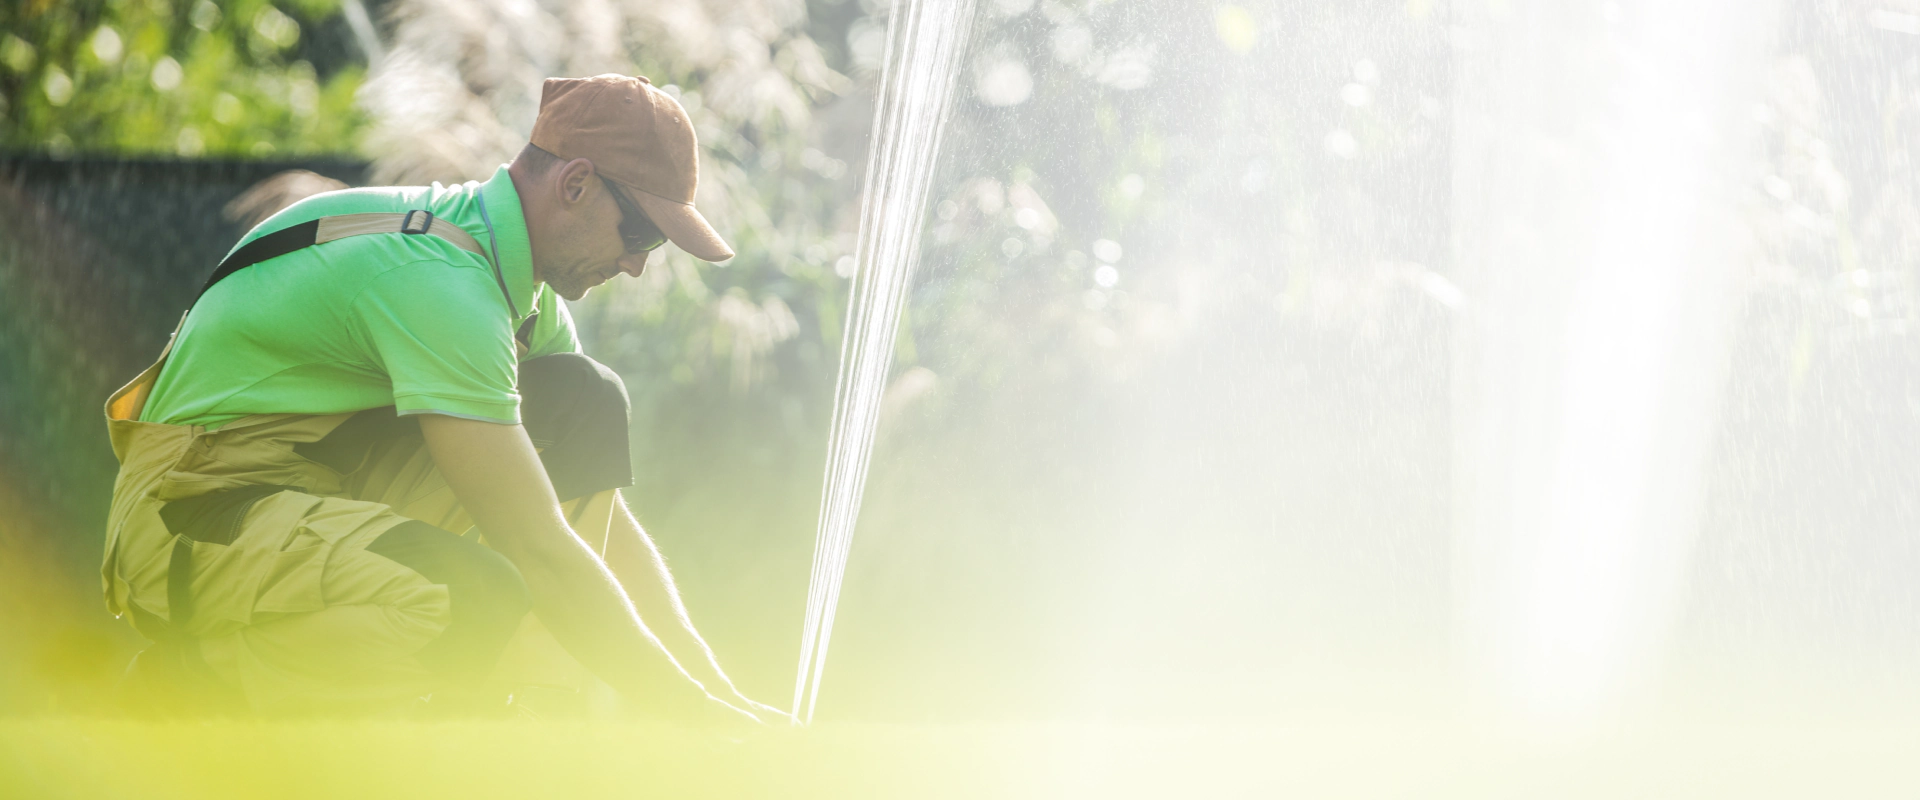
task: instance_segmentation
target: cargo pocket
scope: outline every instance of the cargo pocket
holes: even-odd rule
[[[338,581],[331,577],[344,551],[354,550],[403,520],[382,504],[290,492],[261,498],[243,524],[244,530],[234,547],[258,553],[258,579],[245,589],[250,592],[254,624],[278,616],[323,610],[336,602],[356,602],[355,597],[328,587]]]
[[[296,570],[304,558],[285,556],[291,526],[262,520],[250,528],[244,523],[256,506],[292,488],[281,486],[245,486],[166,503],[158,513],[173,538],[167,575],[168,621],[175,631],[186,636],[205,637],[227,634],[252,622],[256,601],[268,579]],[[318,501],[296,492],[293,496]]]
[[[274,616],[319,611],[327,606],[323,586],[326,565],[335,549],[335,537],[325,535],[325,526],[313,526],[313,517],[327,507],[331,500],[304,494],[288,494],[263,499],[251,523],[260,539],[241,542],[239,546],[257,547],[272,554],[261,565],[261,579],[254,587],[253,601],[254,623],[265,621],[258,615]]]
[[[322,543],[281,551],[275,555],[268,573],[261,582],[253,609],[256,615],[290,614],[317,611],[325,607],[323,588],[324,570],[332,546]]]

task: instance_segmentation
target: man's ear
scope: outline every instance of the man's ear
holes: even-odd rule
[[[560,207],[569,210],[585,202],[589,195],[592,180],[596,173],[593,164],[586,158],[578,158],[565,163],[555,170],[554,185]]]

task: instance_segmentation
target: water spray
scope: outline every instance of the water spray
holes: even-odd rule
[[[858,518],[882,398],[891,364],[899,318],[919,255],[920,234],[934,163],[948,116],[960,56],[969,37],[973,14],[973,0],[898,0],[889,17],[887,45],[870,148],[847,326],[844,333],[806,612],[792,710],[798,724],[810,723],[814,712],[855,524]]]

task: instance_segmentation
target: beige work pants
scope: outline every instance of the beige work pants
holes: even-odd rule
[[[186,648],[212,681],[255,713],[282,714],[371,712],[402,706],[443,686],[414,656],[450,623],[447,588],[365,548],[383,533],[412,519],[458,533],[473,527],[417,436],[376,446],[357,469],[341,472],[294,454],[294,446],[324,438],[351,415],[269,415],[239,419],[217,430],[140,422],[140,412],[166,358],[162,358],[109,400],[106,413],[113,449],[122,466],[115,486],[101,573],[109,610],[162,629],[142,632]],[[171,532],[159,514],[166,504],[252,484],[300,487],[265,496],[246,510],[228,542],[195,541]],[[496,684],[547,684],[578,689],[588,678],[529,617],[493,679]],[[576,500],[567,509],[578,533],[602,553],[616,493],[607,491]],[[182,547],[189,549],[190,577],[185,588],[170,586],[169,578]],[[190,597],[191,617],[177,621],[169,600]]]

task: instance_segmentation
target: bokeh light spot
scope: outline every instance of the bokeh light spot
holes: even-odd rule
[[[1251,50],[1257,37],[1257,25],[1252,16],[1245,8],[1235,5],[1222,5],[1215,11],[1216,33],[1223,44],[1232,52],[1243,54]]]

